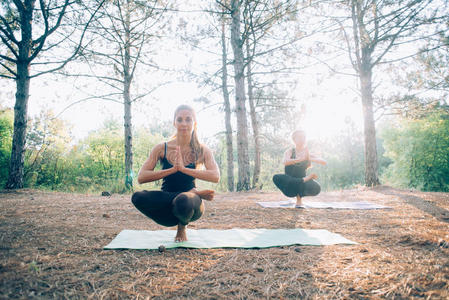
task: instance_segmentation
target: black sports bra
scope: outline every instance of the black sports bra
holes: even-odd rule
[[[286,165],[285,168],[285,174],[298,178],[302,178],[306,176],[306,171],[307,169],[310,165],[310,160],[306,160],[292,165]],[[291,158],[296,158],[296,153],[295,148],[293,148]]]
[[[178,172],[170,175],[163,178],[161,190],[169,192],[185,192],[190,190],[195,187],[195,178],[191,176],[178,171]],[[167,143],[165,143],[164,156],[161,160],[162,169],[168,169],[174,166],[168,161],[166,154],[167,154]],[[185,166],[188,168],[195,169],[197,163],[193,162]]]

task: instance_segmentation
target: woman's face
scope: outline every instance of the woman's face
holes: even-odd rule
[[[292,136],[293,142],[298,146],[303,146],[305,144],[306,140],[305,133],[301,131],[296,131]]]
[[[179,135],[180,134],[191,134],[192,131],[195,123],[193,112],[189,110],[180,110],[176,115],[174,121],[174,125]]]

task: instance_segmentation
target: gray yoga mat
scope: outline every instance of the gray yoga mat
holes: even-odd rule
[[[184,242],[174,242],[174,238],[176,234],[176,230],[160,230],[156,231],[138,230],[123,230],[103,249],[158,249],[162,244],[166,248],[175,248],[179,247],[188,248],[264,248],[293,245],[323,245],[346,244],[358,244],[339,235],[325,230],[317,229],[246,229],[234,228],[227,230],[203,229],[187,229],[187,235],[188,241]]]
[[[314,208],[337,209],[357,209],[361,210],[376,209],[385,209],[390,207],[368,202],[317,202],[307,202],[303,201],[302,208]],[[256,203],[259,205],[266,208],[295,208],[296,200],[286,200],[284,201],[258,202]]]

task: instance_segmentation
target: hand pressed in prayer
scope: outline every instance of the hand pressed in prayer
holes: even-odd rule
[[[309,160],[309,152],[307,148],[305,149],[299,153],[297,155],[297,160],[300,162],[304,161]]]
[[[182,155],[182,154],[180,146],[177,146],[176,151],[176,158],[175,165],[174,167],[179,171],[183,169],[184,167],[184,161]]]

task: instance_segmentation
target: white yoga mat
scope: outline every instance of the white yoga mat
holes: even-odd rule
[[[390,207],[381,205],[368,202],[303,202],[302,208],[314,208],[337,209],[358,209],[362,210],[373,209],[385,209]],[[284,201],[260,202],[256,202],[261,206],[267,208],[295,208],[296,200],[286,200]]]
[[[123,230],[103,249],[158,249],[162,244],[166,249],[179,247],[188,248],[264,248],[293,245],[323,245],[346,244],[358,244],[339,235],[326,230],[316,229],[312,230],[304,229],[242,229],[237,228],[226,230],[202,229],[197,230],[191,229],[187,229],[187,235],[188,241],[177,243],[173,241],[176,234],[176,230],[161,230],[157,231],[137,230]]]

